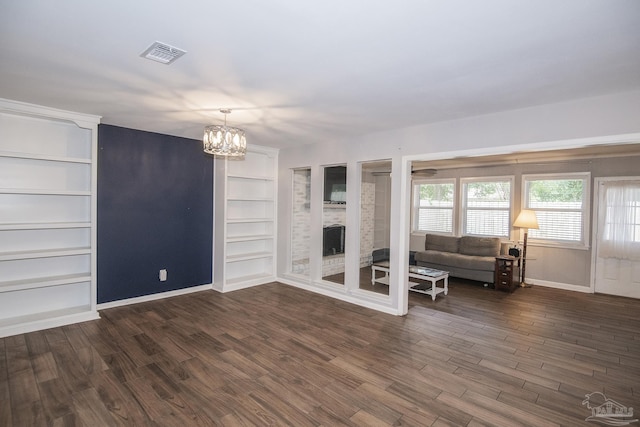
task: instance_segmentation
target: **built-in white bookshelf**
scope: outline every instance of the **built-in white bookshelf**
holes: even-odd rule
[[[0,337],[99,318],[96,308],[96,157],[98,117],[64,111],[8,100],[0,99]]]
[[[214,289],[224,292],[270,282],[275,279],[276,186],[278,150],[263,147],[251,146],[243,159],[225,158],[216,158],[214,231],[215,235],[214,260]]]

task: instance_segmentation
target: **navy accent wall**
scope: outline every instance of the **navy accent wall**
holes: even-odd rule
[[[98,303],[102,303],[212,283],[213,211],[213,159],[203,153],[200,141],[106,125],[99,125],[98,132],[97,288]],[[160,282],[159,269],[167,269],[167,281]]]

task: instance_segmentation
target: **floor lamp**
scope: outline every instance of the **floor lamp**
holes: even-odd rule
[[[522,261],[522,272],[521,287],[528,287],[525,281],[526,267],[527,239],[528,233],[528,229],[539,229],[539,227],[537,219],[536,214],[533,210],[523,209],[518,216],[513,225],[514,227],[523,228],[524,230],[524,239]]]

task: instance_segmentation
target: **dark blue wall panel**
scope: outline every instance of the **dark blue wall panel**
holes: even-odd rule
[[[212,283],[213,189],[213,159],[203,153],[200,141],[100,124],[98,132],[98,167],[97,258],[98,262],[97,277],[98,303],[101,303]],[[168,281],[160,282],[158,276],[159,269],[167,269]]]

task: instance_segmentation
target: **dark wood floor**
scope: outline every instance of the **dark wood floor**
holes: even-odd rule
[[[410,313],[404,317],[390,316],[276,283],[226,294],[210,291],[102,311],[100,320],[0,339],[0,426],[106,426],[279,425],[312,426],[360,425],[435,426],[594,425],[583,420],[591,413],[581,403],[587,393],[598,391],[626,406],[640,409],[640,301],[535,287],[505,294],[475,284],[451,281],[449,296],[439,296],[435,302],[425,295],[410,294]]]

